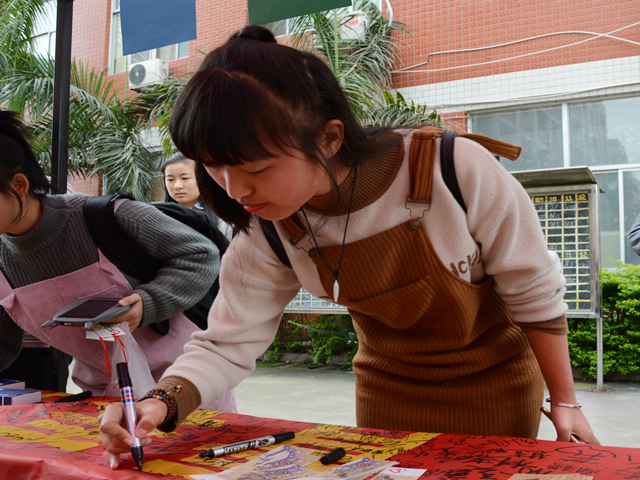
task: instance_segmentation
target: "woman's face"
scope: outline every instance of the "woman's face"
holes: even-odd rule
[[[233,166],[222,165],[218,166],[205,165],[207,172],[227,193],[230,197],[242,205],[247,212],[254,213],[267,220],[275,221],[285,219],[294,213],[313,197],[329,192],[332,186],[331,179],[326,170],[307,158],[297,149],[273,158],[264,159]]]
[[[194,168],[195,164],[190,159],[189,161],[170,164],[165,169],[165,183],[168,193],[177,203],[186,207],[191,207],[197,203],[200,195],[195,176]]]

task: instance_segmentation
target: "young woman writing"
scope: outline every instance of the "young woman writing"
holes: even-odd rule
[[[270,32],[260,27],[245,27],[208,55],[182,93],[171,115],[171,134],[180,151],[197,161],[201,194],[219,216],[241,231],[225,255],[221,270],[221,290],[209,314],[209,330],[197,333],[157,386],[156,393],[183,387],[177,396],[140,401],[137,436],[143,437],[156,426],[171,431],[202,401],[236,385],[253,370],[255,360],[273,340],[283,310],[302,286],[315,295],[347,306],[358,334],[359,350],[354,358],[358,426],[398,430],[537,437],[545,378],[551,397],[551,415],[561,441],[568,441],[572,432],[588,443],[598,442],[576,401],[568,354],[563,279],[558,255],[547,250],[534,207],[521,185],[480,145],[462,137],[455,142],[455,167],[467,211],[466,215],[443,181],[437,150],[434,165],[420,162],[420,144],[411,131],[363,130],[354,118],[336,78],[318,57],[277,44]],[[107,451],[116,454],[127,451],[132,440],[122,425],[122,409],[109,406],[100,426]],[[272,221],[293,268],[280,262],[258,221]]]

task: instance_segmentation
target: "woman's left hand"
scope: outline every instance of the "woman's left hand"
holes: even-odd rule
[[[557,441],[571,441],[571,436],[574,435],[580,441],[587,444],[600,445],[600,443],[593,432],[589,424],[581,410],[576,408],[570,408],[551,405],[551,418],[557,433]]]
[[[144,306],[142,297],[137,293],[132,293],[132,294],[119,300],[118,304],[121,306],[131,305],[130,309],[124,313],[118,316],[105,321],[104,323],[116,323],[127,322],[131,334],[141,323],[144,311]]]

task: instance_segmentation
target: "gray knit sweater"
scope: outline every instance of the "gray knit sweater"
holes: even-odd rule
[[[196,303],[207,291],[213,278],[219,274],[220,259],[218,250],[213,242],[181,223],[165,215],[154,207],[140,202],[126,201],[116,210],[116,217],[122,229],[153,256],[163,262],[163,266],[152,281],[141,285],[135,280],[125,275],[135,292],[142,297],[144,304],[144,314],[140,328],[153,323],[162,321],[183,311]],[[6,234],[0,236],[0,267],[13,289],[69,273],[98,262],[97,250],[83,219],[82,208],[88,196],[82,194],[48,195],[43,200],[43,214],[41,220],[31,231],[21,236]],[[0,306],[0,371],[8,367],[19,353],[23,332],[12,320],[4,309]]]

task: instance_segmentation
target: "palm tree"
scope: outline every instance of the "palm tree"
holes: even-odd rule
[[[45,0],[4,0],[0,5],[0,57],[0,72],[4,72],[10,69],[19,67],[24,59],[22,53],[29,50],[31,46],[36,17],[45,13]]]
[[[391,72],[397,60],[396,43],[393,37],[394,32],[405,31],[404,25],[396,21],[390,22],[385,19],[378,8],[369,0],[354,0],[351,14],[343,9],[316,13],[299,17],[289,21],[288,36],[285,41],[292,47],[312,52],[324,59],[338,79],[347,96],[354,111],[363,124],[371,125],[400,126],[405,125],[431,125],[440,123],[440,117],[425,106],[416,105],[412,102],[408,104],[398,92],[395,96],[387,91],[391,88]],[[348,24],[358,16],[366,16],[366,28],[364,38],[356,38]]]
[[[155,101],[164,102],[164,96],[157,94],[121,99],[112,82],[106,80],[105,72],[96,73],[73,60],[71,69],[69,148],[69,171],[78,175],[102,175],[106,180],[106,191],[110,194],[124,188],[139,200],[149,200],[153,191],[156,168],[156,155],[145,139],[152,120],[149,113],[157,111]],[[54,60],[49,56],[39,55],[32,50],[32,35],[34,19],[43,12],[43,0],[7,0],[0,9],[0,38],[8,39],[0,49],[0,103],[6,108],[20,112],[27,119],[35,139],[34,148],[46,172],[51,169],[51,139],[54,83]]]

